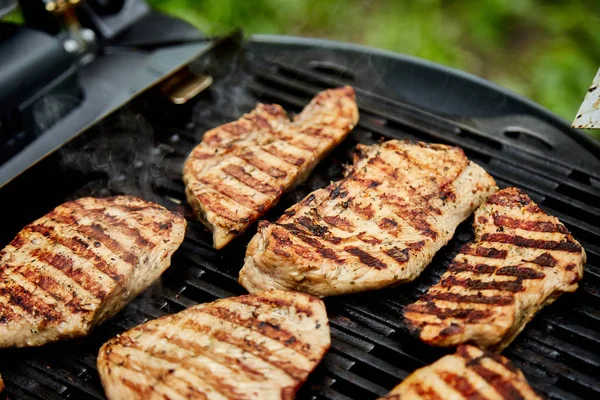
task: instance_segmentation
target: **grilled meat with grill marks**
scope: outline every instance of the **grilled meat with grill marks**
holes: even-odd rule
[[[480,167],[468,160],[461,149],[444,145],[393,140],[371,146],[358,145],[352,171],[346,178],[323,189],[319,189],[291,208],[275,223],[261,221],[257,233],[248,246],[245,263],[240,273],[240,282],[250,293],[272,288],[303,291],[317,296],[334,295],[376,289],[413,280],[420,274],[438,250],[450,240],[458,224],[469,216],[497,188],[493,179]]]
[[[304,180],[318,163],[329,151],[342,142],[358,121],[358,112],[353,89],[350,87],[321,91],[291,123],[280,105],[258,105],[253,111],[234,122],[223,125],[205,133],[201,143],[193,149],[184,166],[183,178],[186,185],[187,198],[197,216],[213,233],[214,248],[220,249],[244,231],[278,201],[283,192]]]
[[[49,342],[86,335],[92,328],[118,312],[129,301],[153,283],[169,265],[171,256],[183,240],[186,222],[179,214],[173,213],[158,205],[134,197],[121,196],[101,199],[88,197],[65,203],[21,230],[13,241],[0,252],[0,347],[38,346]]]
[[[246,295],[195,306],[179,313],[148,322],[110,340],[100,350],[97,363],[103,386],[109,399],[152,399],[156,398],[187,399],[292,399],[300,386],[323,357],[330,345],[329,325],[324,305],[321,300],[305,294],[281,291],[271,291],[253,295]]]
[[[428,366],[418,369],[410,375],[387,395],[379,400],[444,400],[448,399],[457,400],[463,399],[476,400],[538,400],[542,399],[529,385],[522,372],[518,369],[505,357],[483,351],[473,346],[461,345],[455,354],[446,356]]]
[[[449,346],[469,342],[494,350],[502,350],[511,342],[540,309],[554,301],[561,293],[575,291],[582,276],[586,257],[585,251],[558,219],[545,213],[523,192],[515,188],[506,188],[492,195],[475,213],[475,241],[464,245],[437,285],[432,286],[420,300],[406,308],[405,317],[409,325],[418,331],[422,340],[432,345]]]

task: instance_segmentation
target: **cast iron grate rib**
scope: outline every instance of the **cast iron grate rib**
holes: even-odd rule
[[[116,180],[110,169],[92,182],[89,170],[65,156],[84,147],[101,158],[107,153],[100,151],[110,129],[100,126],[82,136],[47,163],[61,161],[66,184],[56,198],[63,200],[89,194],[100,195],[124,193],[139,194],[185,214],[189,222],[186,240],[173,258],[172,266],[158,283],[86,338],[32,349],[13,349],[0,351],[0,372],[4,378],[9,398],[44,399],[103,399],[103,394],[95,364],[97,350],[110,337],[148,320],[179,311],[195,304],[244,293],[244,289],[237,284],[237,274],[242,264],[246,244],[255,231],[255,227],[229,245],[225,253],[212,250],[210,234],[197,222],[191,221],[179,172],[185,157],[206,129],[235,118],[252,107],[256,100],[279,103],[291,112],[297,112],[319,90],[344,84],[345,76],[336,77],[331,72],[256,59],[239,74],[230,74],[226,83],[217,80],[209,92],[199,99],[190,114],[174,114],[148,106],[152,101],[138,101],[140,108],[131,107],[112,119],[109,126],[127,118],[146,119],[155,131],[145,140],[141,132],[137,144],[148,144],[147,181],[132,178],[135,170]],[[561,219],[581,242],[589,255],[585,277],[577,293],[564,296],[534,319],[505,353],[521,368],[535,388],[552,399],[575,399],[600,398],[600,248],[600,188],[591,182],[600,182],[600,178],[574,169],[567,164],[515,150],[511,141],[388,99],[363,90],[357,90],[361,119],[358,126],[345,142],[317,167],[308,180],[286,196],[266,217],[272,219],[309,192],[341,177],[343,163],[349,162],[352,151],[357,142],[373,143],[382,138],[406,138],[460,145],[471,159],[486,168],[502,186],[514,185],[523,188],[544,208]],[[372,398],[384,394],[412,371],[437,359],[448,351],[426,346],[408,334],[399,317],[403,308],[436,281],[460,246],[473,237],[468,220],[458,228],[454,239],[438,253],[423,275],[411,284],[375,292],[326,299],[332,334],[332,348],[300,393],[299,398],[330,399]],[[14,230],[56,205],[53,201],[9,224]],[[41,163],[31,173],[31,178],[21,177],[23,188],[29,179],[39,179],[45,164]],[[131,146],[112,150],[132,153],[140,150]],[[227,90],[235,84],[236,91],[229,96]],[[223,108],[223,104],[233,104],[232,108]]]

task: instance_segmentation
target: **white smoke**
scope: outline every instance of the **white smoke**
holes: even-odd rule
[[[48,95],[44,96],[37,101],[35,103],[32,110],[33,119],[42,132],[48,129],[62,117],[75,108],[81,100],[75,96],[64,94],[58,95]]]
[[[162,159],[165,150],[154,146],[154,132],[152,128],[143,117],[126,111],[122,111],[115,115],[108,118],[89,131],[84,133],[84,138],[64,147],[61,151],[63,167],[71,172],[82,174],[87,183],[74,193],[73,197],[90,196],[104,197],[109,195],[126,194],[133,195],[150,199],[154,197],[152,189],[152,177],[160,175],[156,161]]]

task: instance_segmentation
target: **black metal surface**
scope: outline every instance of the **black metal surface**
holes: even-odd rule
[[[201,32],[189,24],[179,19],[158,13],[159,12],[151,11],[117,36],[110,44],[111,46],[130,47],[140,49],[153,49],[178,44],[198,42],[205,39],[205,35]]]
[[[38,136],[80,105],[83,96],[75,66],[77,60],[64,50],[59,39],[28,27],[0,22],[0,85],[0,166]]]
[[[53,37],[44,31],[58,33],[59,29],[45,28],[45,24],[53,25],[59,21],[47,11],[42,0],[21,0],[31,5],[24,14],[27,26],[0,23],[0,186],[79,133],[85,128],[114,109],[123,105],[141,91],[161,80],[167,75],[184,66],[215,43],[228,40],[239,40],[230,35],[218,39],[205,37],[201,32],[185,22],[151,11],[143,0],[129,0],[124,2],[102,1],[107,4],[124,3],[119,12],[111,13],[106,10],[96,13],[87,2],[80,8],[83,25],[99,33],[104,29],[110,30],[110,41],[104,36],[97,37],[104,45],[91,61],[78,66],[77,58],[63,49],[64,33]]]
[[[5,23],[0,23],[0,55],[2,62],[0,66],[0,109],[4,111],[14,108],[30,97],[75,64],[76,59],[62,48],[61,41],[54,37],[27,27]]]
[[[42,135],[32,142],[28,141],[26,147],[0,167],[0,187],[18,175],[23,171],[68,141],[104,116],[118,108],[148,88],[156,84],[170,74],[185,66],[219,42],[208,40],[185,44],[171,45],[151,51],[143,51],[127,48],[111,48],[92,62],[82,67],[78,71],[85,96],[77,111],[69,114],[51,127]]]
[[[0,350],[0,369],[10,398],[71,399],[104,398],[95,366],[98,347],[111,337],[144,321],[200,303],[245,292],[237,283],[237,274],[242,264],[246,244],[255,231],[254,227],[220,252],[211,249],[211,237],[201,224],[190,219],[191,212],[185,201],[180,169],[186,156],[207,129],[239,117],[258,101],[278,103],[295,113],[319,90],[348,83],[348,76],[334,77],[328,69],[282,61],[272,62],[252,52],[217,54],[203,66],[216,78],[212,87],[192,104],[174,108],[154,92],[149,92],[0,189],[0,208],[5,211],[0,245],[7,243],[22,226],[66,200],[85,195],[135,194],[184,213],[190,222],[184,243],[174,256],[172,266],[154,286],[86,338],[32,349]],[[537,316],[504,354],[519,366],[536,389],[553,399],[600,399],[600,208],[600,172],[587,172],[567,159],[551,159],[538,149],[539,143],[526,132],[496,138],[487,128],[500,132],[518,122],[534,132],[543,122],[502,119],[497,115],[491,127],[480,120],[438,118],[356,85],[361,120],[348,139],[317,167],[306,183],[287,195],[265,218],[277,218],[283,210],[311,191],[341,177],[343,167],[358,142],[372,143],[384,138],[408,138],[461,145],[470,158],[488,170],[502,187],[513,185],[523,189],[547,211],[559,217],[585,247],[589,260],[580,289],[574,294],[565,295]],[[460,246],[472,237],[469,220],[459,227],[453,240],[439,252],[421,277],[411,284],[376,292],[326,299],[332,334],[332,349],[301,390],[299,398],[370,399],[387,392],[413,370],[437,359],[447,351],[424,345],[409,335],[399,319],[402,308],[421,294],[438,278]],[[19,207],[25,198],[38,200],[30,208]]]
[[[146,16],[151,13],[151,9],[145,0],[95,0],[97,1],[84,2],[77,11],[79,17],[83,25],[94,30],[99,39],[103,42],[110,41],[118,35],[128,29]]]

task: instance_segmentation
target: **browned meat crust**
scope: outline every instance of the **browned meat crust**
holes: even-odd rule
[[[450,240],[457,225],[465,219],[497,188],[493,179],[480,167],[468,160],[461,149],[444,145],[392,140],[372,146],[358,146],[353,168],[347,178],[316,191],[291,208],[276,223],[260,222],[257,233],[248,246],[245,263],[240,273],[239,282],[251,292],[274,288],[297,290],[320,296],[334,295],[375,289],[410,281],[418,276],[440,248]]]
[[[584,250],[558,219],[545,213],[523,192],[515,188],[507,188],[494,194],[476,211],[474,225],[476,236],[475,241],[467,244],[462,248],[438,283],[430,288],[424,296],[405,310],[405,317],[410,326],[418,332],[421,339],[433,345],[448,346],[469,342],[475,343],[481,347],[500,350],[508,345],[541,308],[555,300],[561,293],[575,291],[582,276],[586,257]]]
[[[186,185],[187,198],[197,216],[213,233],[213,244],[220,249],[245,230],[277,202],[283,192],[304,180],[321,159],[344,139],[358,121],[358,112],[353,89],[349,87],[322,91],[310,103],[291,123],[280,105],[258,105],[253,111],[234,122],[223,125],[206,133],[201,143],[193,149],[185,164],[183,178]]]
[[[330,345],[329,327],[324,305],[320,300],[304,294],[271,290],[265,293],[230,298],[195,306],[179,313],[148,322],[110,340],[99,351],[98,368],[108,399],[186,398],[191,399],[292,399],[298,389],[322,358]]]
[[[151,284],[169,266],[171,256],[183,240],[186,223],[183,217],[160,206],[134,197],[120,196],[106,199],[85,198],[65,203],[22,229],[12,242],[0,252],[0,347],[41,345],[45,343],[84,335],[96,325],[115,314],[130,300]]]
[[[502,399],[538,400],[542,399],[529,385],[522,372],[518,369],[506,358],[495,354],[486,352],[472,346],[461,345],[455,354],[446,356],[428,366],[418,369],[410,375],[387,395],[380,400],[399,400],[403,399],[418,400],[435,400],[454,399],[479,400]]]

